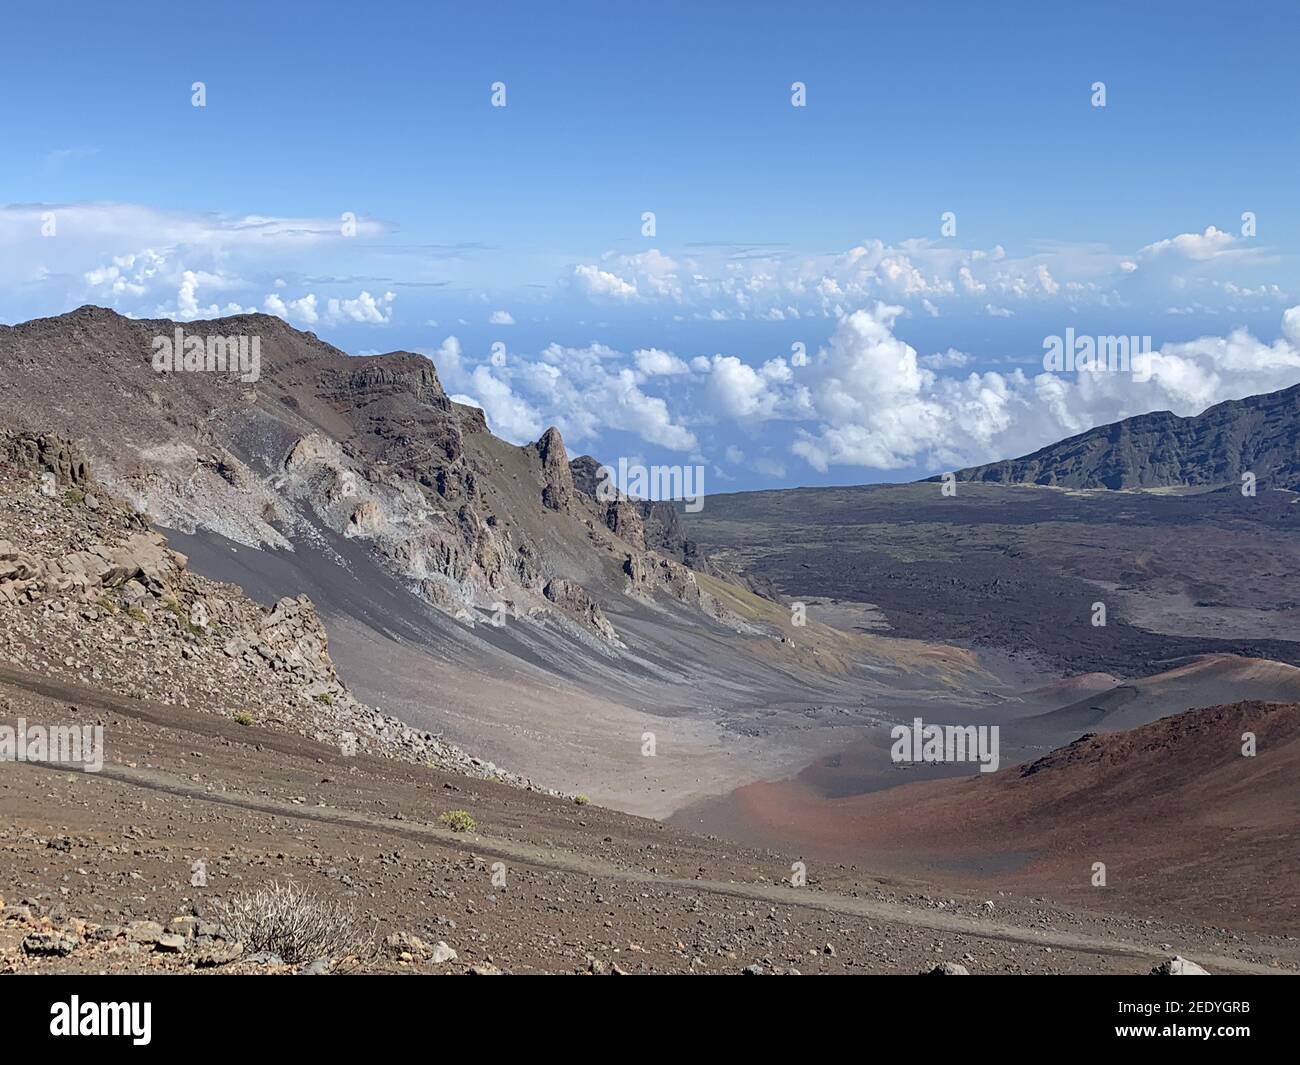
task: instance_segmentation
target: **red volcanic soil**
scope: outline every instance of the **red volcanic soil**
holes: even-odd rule
[[[1051,704],[1055,707],[1063,706],[1070,702],[1112,690],[1124,682],[1110,674],[1102,672],[1091,672],[1060,680],[1031,690],[1025,693],[1025,697]]]
[[[1300,929],[1300,704],[1244,702],[1184,712],[1128,731],[1086,736],[1035,761],[980,777],[919,782],[869,794],[827,799],[799,780],[750,785],[731,795],[730,815],[749,831],[803,845],[807,852],[865,863],[873,869],[916,873],[944,881],[1037,891],[1083,905],[1281,933]],[[1106,887],[1092,886],[1095,862],[1106,863]],[[1243,734],[1255,733],[1257,755],[1242,756]]]

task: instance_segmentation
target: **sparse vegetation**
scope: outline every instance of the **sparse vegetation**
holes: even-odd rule
[[[277,955],[286,962],[296,964],[326,958],[337,963],[347,958],[364,959],[374,954],[374,927],[367,932],[354,909],[342,903],[318,897],[307,888],[292,881],[274,881],[267,887],[234,897],[218,908],[219,917],[232,938],[243,943],[247,952],[266,951]]]
[[[439,823],[457,833],[476,831],[476,823],[473,817],[465,810],[455,810],[443,813],[439,818]]]
[[[583,806],[589,804],[590,800],[585,794],[576,794],[573,800],[576,805]]]
[[[69,487],[65,494],[65,501],[71,504],[79,504],[83,502],[86,494],[80,489],[75,487]]]
[[[126,614],[137,622],[146,623],[149,621],[148,614],[141,608],[137,606],[126,607]]]
[[[201,626],[191,622],[189,613],[181,603],[173,598],[167,598],[162,600],[163,607],[175,616],[182,629],[195,636],[202,636],[206,634],[206,630]]]
[[[254,722],[252,715],[245,711],[241,711],[234,715],[235,722],[244,726],[251,726]]]

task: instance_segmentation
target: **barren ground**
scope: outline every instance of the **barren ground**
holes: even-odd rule
[[[336,749],[196,712],[99,694],[81,687],[4,669],[0,684],[7,715],[34,723],[103,722],[109,751],[102,774],[15,763],[0,764],[0,890],[11,907],[29,899],[30,923],[7,921],[0,929],[0,968],[23,971],[192,971],[186,954],[161,954],[121,939],[84,945],[63,958],[28,958],[18,945],[33,928],[80,920],[105,925],[188,914],[211,915],[217,900],[287,877],[355,905],[376,922],[379,938],[398,931],[449,944],[459,959],[439,965],[379,953],[365,969],[457,973],[488,963],[510,972],[739,972],[753,965],[765,972],[917,972],[943,961],[959,961],[975,973],[1143,973],[1174,951],[1216,972],[1272,972],[1300,967],[1300,946],[1294,939],[1237,933],[1071,909],[989,888],[980,895],[956,895],[910,881],[873,877],[851,866],[808,864],[807,887],[787,884],[796,855],[757,850],[692,835],[645,819],[391,761],[343,757]],[[471,812],[478,829],[457,835],[437,824],[438,815],[455,808]],[[196,860],[207,862],[208,887],[191,887],[190,870]],[[506,887],[493,887],[490,867],[504,862]],[[237,961],[223,970],[286,971]]]

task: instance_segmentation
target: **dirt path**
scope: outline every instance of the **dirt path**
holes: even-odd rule
[[[1149,958],[1157,962],[1168,955],[1155,946],[1123,941],[1111,941],[1057,930],[1045,931],[844,896],[811,889],[671,877],[625,867],[596,858],[559,849],[547,849],[480,834],[459,834],[436,826],[384,820],[373,815],[339,809],[315,808],[234,793],[214,794],[165,773],[106,764],[96,778],[116,781],[155,792],[299,820],[356,828],[412,840],[429,838],[457,848],[471,843],[475,853],[537,868],[728,897],[766,903],[805,907],[856,917],[1039,947],[1050,947],[1115,957]],[[1224,957],[1199,954],[1200,962],[1220,972],[1277,975],[1278,969]],[[51,771],[67,771],[50,765]]]
[[[0,812],[43,833],[80,827],[112,839],[113,815],[166,849],[189,851],[202,832],[228,846],[247,825],[265,825],[261,836],[288,848],[309,836],[315,853],[333,854],[336,864],[362,848],[392,854],[392,841],[404,841],[407,853],[443,855],[446,863],[504,862],[533,884],[568,883],[555,932],[551,895],[513,899],[539,929],[537,950],[556,952],[550,939],[571,936],[574,921],[593,929],[625,928],[647,939],[647,910],[654,934],[669,944],[699,935],[696,925],[721,921],[710,944],[728,958],[737,944],[766,935],[755,916],[778,911],[788,927],[777,935],[819,945],[853,927],[853,952],[861,959],[885,946],[899,968],[923,964],[936,939],[998,956],[1019,966],[1048,957],[1054,971],[1143,972],[1170,954],[1167,943],[1189,944],[1181,949],[1212,972],[1275,974],[1292,959],[1273,944],[1243,950],[1249,957],[1232,957],[1214,949],[1224,940],[1158,924],[1057,910],[999,897],[997,914],[983,913],[978,898],[944,908],[912,885],[809,864],[809,886],[798,888],[786,884],[791,858],[685,833],[652,821],[392,761],[342,756],[305,738],[242,726],[224,717],[130,699],[0,666],[0,692],[14,696],[8,714],[56,720],[58,714],[106,715],[110,725],[109,755],[98,774],[45,765],[37,771],[50,787],[21,786],[0,792]],[[428,885],[428,876],[407,861],[393,882],[370,882],[408,900]],[[433,822],[450,803],[472,810],[482,830],[458,834]],[[580,904],[573,885],[606,898]],[[518,937],[518,914],[501,929],[502,938]],[[144,866],[146,877],[171,872]],[[168,797],[161,804],[132,793]],[[769,952],[783,942],[763,939]],[[909,939],[905,961],[898,940]],[[557,952],[579,950],[570,941]]]

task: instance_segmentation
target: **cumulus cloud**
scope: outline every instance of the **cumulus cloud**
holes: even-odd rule
[[[319,320],[316,295],[310,293],[298,299],[287,301],[277,294],[273,293],[266,297],[263,307],[269,313],[291,321],[314,326]]]
[[[461,398],[461,402],[468,402],[483,409],[491,428],[504,438],[520,443],[538,438],[546,427],[539,411],[524,399],[515,393],[508,382],[496,377],[487,366],[478,366],[471,373],[469,379],[470,397]]]
[[[629,300],[638,296],[637,286],[611,272],[600,269],[594,265],[580,264],[574,268],[574,275],[580,287],[590,295],[611,297],[622,300]]]
[[[488,319],[489,324],[505,326],[511,326],[515,324],[515,320],[509,312],[502,310],[498,310],[491,313]]]
[[[377,298],[365,290],[353,298],[330,298],[323,301],[314,293],[308,293],[296,299],[287,300],[277,293],[268,294],[263,301],[263,310],[299,325],[314,325],[320,322],[335,324],[346,322],[377,325],[390,323],[395,296],[391,291]],[[325,305],[324,314],[318,309],[322,301]]]
[[[286,265],[301,263],[304,268],[318,268],[323,255],[354,252],[358,244],[344,236],[339,219],[256,215],[229,216],[158,209],[114,202],[0,206],[0,290],[10,313],[57,313],[78,302],[102,303],[134,316],[160,314],[187,320],[249,310],[263,302],[263,293],[285,287]],[[387,318],[380,298],[371,309],[340,297],[339,320]],[[374,239],[390,231],[388,225],[359,218],[355,236]]]
[[[596,300],[644,304],[666,302],[683,309],[684,317],[716,321],[783,321],[810,316],[837,317],[881,299],[937,318],[949,308],[1008,316],[1035,305],[1116,307],[1138,300],[1158,303],[1173,292],[1209,284],[1207,271],[1248,270],[1268,260],[1258,247],[1211,225],[1202,233],[1182,234],[1137,248],[1114,250],[1099,243],[1044,243],[1030,254],[1010,255],[1004,247],[962,248],[950,240],[912,239],[893,244],[867,239],[841,252],[816,254],[734,248],[725,245],[693,247],[689,256],[677,257],[655,249],[635,255],[609,254],[573,268],[576,290]],[[1259,278],[1232,277],[1259,304],[1286,298],[1281,289],[1260,291]],[[1204,297],[1224,309],[1235,309],[1226,290]]]
[[[1139,254],[1150,256],[1157,256],[1167,254],[1175,254],[1191,260],[1205,261],[1227,253],[1239,247],[1239,239],[1211,225],[1202,233],[1185,233],[1144,246]]]
[[[672,354],[655,348],[637,350],[633,352],[633,357],[639,370],[646,376],[670,376],[690,373],[690,369],[684,361]]]
[[[347,320],[373,324],[381,324],[390,322],[395,295],[390,291],[379,297],[372,296],[368,291],[363,291],[355,298],[349,299],[330,298],[328,302],[328,314],[331,321]]]
[[[1122,373],[1041,374],[973,372],[963,377],[941,377],[926,366],[957,362],[950,353],[940,360],[923,359],[892,331],[901,308],[884,304],[843,317],[830,342],[813,361],[809,393],[816,427],[801,427],[790,449],[820,472],[838,464],[886,470],[918,466],[943,469],[1021,455],[1067,436],[1142,413],[1166,409],[1187,417],[1218,402],[1286,388],[1300,381],[1300,307],[1289,309],[1282,318],[1282,337],[1270,345],[1245,330],[1166,345],[1150,356],[1148,378]]]
[[[670,409],[666,399],[644,391],[643,382],[675,374],[686,365],[669,352],[643,348],[630,356],[599,343],[579,348],[552,343],[535,357],[512,354],[509,364],[496,367],[488,358],[472,366],[457,338],[447,337],[436,351],[429,353],[446,387],[456,390],[461,400],[483,408],[492,429],[517,444],[535,439],[546,426],[554,423],[572,446],[593,441],[601,431],[612,429],[634,433],[643,441],[677,451],[692,451],[699,445],[696,436]],[[648,374],[641,364],[660,369],[661,373]]]
[[[779,386],[791,383],[793,377],[792,371],[784,358],[771,359],[756,370],[735,356],[717,354],[710,361],[709,391],[721,411],[728,416],[739,420],[760,421],[775,417],[785,398]]]

